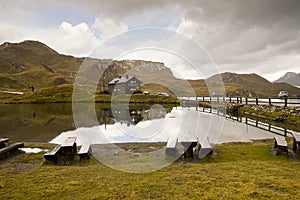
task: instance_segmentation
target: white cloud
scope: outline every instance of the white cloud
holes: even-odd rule
[[[19,28],[7,23],[1,23],[0,21],[0,44],[4,43],[5,42],[9,41],[13,42],[21,40],[24,38],[24,29],[23,31],[19,29]]]
[[[106,17],[101,17],[100,19],[99,17],[95,19],[95,22],[93,27],[100,30],[101,32],[101,39],[104,40],[105,40],[117,34],[124,32],[128,30],[128,26],[124,23],[120,22],[116,22],[114,19]]]
[[[25,4],[12,0],[0,2],[0,42],[9,41],[20,41],[26,39],[40,40],[61,53],[79,56],[86,56],[103,41],[119,33],[126,31],[131,28],[140,28],[146,26],[170,28],[191,38],[205,47],[213,59],[220,67],[219,71],[246,72],[266,73],[273,74],[280,71],[293,70],[298,66],[299,61],[296,57],[300,55],[300,25],[299,21],[300,11],[300,0],[267,0],[263,1],[257,0],[243,2],[236,0],[225,2],[221,0],[211,1],[200,0],[194,1],[172,1],[162,0],[142,1],[134,0],[124,1],[120,0],[104,1],[80,1],[64,2],[56,0],[49,2],[38,2],[34,0],[28,0]],[[117,46],[107,46],[111,55],[123,51]],[[55,11],[54,15],[43,11]],[[184,66],[176,69],[188,70]],[[189,76],[194,74],[182,72]],[[284,62],[289,59],[289,63]],[[168,46],[168,40],[165,40]]]
[[[76,56],[87,56],[100,44],[100,40],[95,37],[92,29],[90,29],[86,23],[81,23],[74,26],[71,24],[66,22],[62,22],[58,28],[54,29],[49,29],[39,30],[38,32],[28,39],[38,40],[45,43],[60,53],[73,55]]]

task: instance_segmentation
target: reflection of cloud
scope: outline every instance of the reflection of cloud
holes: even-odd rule
[[[125,124],[116,123],[112,125],[103,125],[86,128],[79,128],[73,131],[63,132],[49,143],[61,144],[67,137],[77,137],[77,143],[79,146],[83,143],[94,144],[119,143],[140,142],[167,142],[168,138],[173,137],[178,137],[178,141],[195,140],[199,139],[200,143],[205,143],[207,140],[211,143],[242,142],[248,142],[252,139],[264,139],[274,137],[271,133],[236,121],[226,120],[221,116],[213,115],[190,109],[173,108],[170,114],[169,112],[164,119],[157,119],[150,121],[142,121],[136,126],[128,126]]]

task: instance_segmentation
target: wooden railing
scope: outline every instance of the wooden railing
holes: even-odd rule
[[[300,107],[300,99],[298,98],[287,98],[283,99],[277,98],[260,98],[240,97],[224,97],[220,96],[216,97],[208,97],[203,96],[199,97],[180,97],[179,99],[192,102],[193,101],[198,101],[215,102],[219,102],[236,103],[250,105],[272,105],[285,106]]]

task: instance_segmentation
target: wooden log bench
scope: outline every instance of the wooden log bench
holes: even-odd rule
[[[6,147],[8,142],[9,142],[9,138],[0,138],[0,149]]]
[[[79,157],[80,157],[80,161],[86,159],[86,160],[90,159],[91,148],[90,144],[83,144],[78,153]]]
[[[0,149],[0,156],[2,156],[8,153],[16,151],[20,148],[23,148],[24,147],[24,143],[14,143],[10,145]]]
[[[286,140],[284,136],[276,136],[274,137],[275,141],[274,148],[275,148],[277,152],[276,151],[276,155],[278,155],[282,153],[284,153],[288,154],[288,145]]]
[[[166,149],[166,155],[170,156],[175,157],[178,155],[177,145],[178,141],[178,138],[176,137],[169,137],[167,142]]]
[[[293,137],[293,150],[295,151],[300,150],[299,147],[300,149],[300,134],[295,132],[292,133]]]

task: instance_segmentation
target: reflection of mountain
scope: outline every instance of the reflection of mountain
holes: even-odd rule
[[[72,104],[24,104],[20,105],[0,105],[0,137],[9,137],[12,141],[33,142],[47,142],[57,135],[63,131],[72,130],[76,128],[73,122],[72,108]]]

